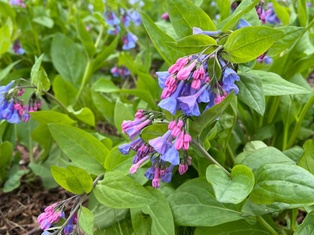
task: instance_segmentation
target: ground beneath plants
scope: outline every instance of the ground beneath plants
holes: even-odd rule
[[[73,195],[61,188],[61,187],[54,189],[48,190],[44,188],[39,178],[32,182],[28,182],[24,179],[22,179],[21,186],[17,189],[9,193],[4,193],[0,192],[0,235],[39,235],[43,232],[39,227],[37,220],[38,215],[42,213],[47,206],[52,204],[55,202],[67,199]],[[26,149],[22,148],[18,150],[22,152],[22,163],[23,167],[27,167],[28,161],[28,154]],[[314,90],[314,72],[307,78],[310,85]],[[303,212],[299,212],[298,223],[302,222],[306,214]],[[72,205],[67,203],[66,211],[69,211]],[[284,222],[278,222],[284,226]]]

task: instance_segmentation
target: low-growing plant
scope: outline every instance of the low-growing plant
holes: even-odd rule
[[[257,0],[229,1],[199,1],[177,0],[153,1],[104,1],[93,0],[87,2],[47,1],[22,1],[0,2],[0,56],[1,60],[0,83],[0,132],[2,137],[0,147],[0,183],[5,193],[19,187],[21,176],[31,180],[38,175],[46,188],[59,186],[74,194],[71,198],[47,206],[43,213],[38,216],[38,223],[44,234],[279,234],[313,234],[314,176],[313,160],[314,154],[314,94],[306,79],[314,68],[313,24],[313,1],[261,1]],[[19,169],[20,155],[15,149],[23,144],[30,151],[28,168]],[[71,211],[66,214],[65,208],[69,202],[73,203]],[[297,220],[301,213],[307,214],[302,222]]]

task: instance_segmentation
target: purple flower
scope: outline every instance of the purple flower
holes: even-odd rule
[[[120,77],[125,78],[131,74],[131,73],[127,68],[123,66],[119,67],[116,66],[114,67],[110,70],[113,76],[116,77]]]
[[[114,12],[110,11],[105,11],[104,16],[105,19],[107,24],[111,26],[114,26],[120,24],[120,20],[119,19]]]
[[[155,171],[155,169],[152,165],[152,167],[148,168],[144,175],[147,179],[152,180],[153,180]]]
[[[21,46],[19,41],[18,40],[14,42],[13,47],[12,47],[14,52],[19,55],[23,55],[25,52],[25,51]]]
[[[69,235],[73,232],[74,228],[74,224],[73,226],[74,220],[74,214],[69,220],[68,224],[64,227],[63,232],[65,235]]]
[[[280,23],[280,21],[275,12],[273,7],[272,3],[269,3],[268,5],[269,9],[267,10],[265,14],[266,14],[265,18],[267,23],[274,24]]]
[[[179,95],[183,87],[184,83],[184,81],[180,81],[180,82],[176,90],[173,94],[166,98],[161,100],[158,104],[159,107],[168,111],[172,114],[175,115],[177,108],[178,110],[178,105],[177,98]]]
[[[164,154],[160,156],[160,159],[164,161],[168,162],[174,165],[178,165],[180,162],[180,156],[178,150],[175,149],[174,144],[172,147],[168,149],[168,151]]]
[[[171,130],[168,130],[163,136],[157,137],[153,139],[148,141],[149,145],[153,147],[159,154],[163,154],[168,150],[171,145],[171,141],[167,139],[170,137],[171,137]]]
[[[137,11],[133,11],[132,13],[131,11],[131,19],[134,24],[134,25],[138,26],[141,25],[142,22],[139,14]]]
[[[220,31],[203,31],[202,29],[195,27],[193,27],[192,30],[193,30],[193,34],[202,34],[210,36],[216,35],[220,34]]]
[[[107,31],[108,34],[113,35],[117,35],[121,30],[119,25],[115,25],[110,27],[109,28]]]
[[[206,84],[204,85],[203,85],[201,89],[194,94],[192,95],[180,97],[178,99],[180,102],[180,107],[183,113],[184,113],[189,116],[198,116],[200,115],[200,111],[198,106],[198,102],[197,101],[200,96],[208,87],[208,85]]]
[[[131,18],[130,12],[128,11],[124,11],[124,9],[122,9],[123,13],[122,14],[122,22],[125,27],[131,26],[130,25],[132,19]]]
[[[165,176],[164,174],[161,178],[161,179],[163,182],[168,183],[171,181],[172,177],[172,171],[175,165],[171,164],[166,170]]]
[[[138,148],[134,146],[138,146],[139,144],[143,144],[143,142],[141,138],[139,136],[138,138],[134,140],[129,143],[127,143],[123,144],[118,147],[119,150],[122,154],[127,155],[130,151],[132,149],[136,149]]]
[[[128,32],[127,35],[122,38],[123,42],[123,44],[122,49],[125,50],[129,50],[136,47],[136,42],[138,39],[135,35],[130,32]]]
[[[239,91],[238,87],[234,84],[235,81],[239,81],[240,79],[240,78],[237,74],[233,69],[227,67],[224,72],[222,80],[223,82],[223,87],[222,85],[223,90],[229,93],[233,90],[236,95]]]

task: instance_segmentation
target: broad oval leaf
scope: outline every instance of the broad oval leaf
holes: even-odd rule
[[[152,220],[151,233],[151,234],[168,235],[174,235],[175,231],[172,212],[167,201],[165,197],[160,191],[150,187],[145,188],[152,194],[156,201],[153,203],[146,206],[142,208],[142,212],[146,214],[149,214]]]
[[[244,27],[237,30],[231,33],[226,42],[224,46],[224,50],[229,54],[225,56],[232,62],[235,63],[243,63],[248,62],[255,59],[261,55],[269,49],[272,45],[277,40],[282,37],[283,33],[282,31],[272,28],[264,26],[251,26],[249,27]]]
[[[68,165],[66,168],[65,176],[66,182],[69,187],[72,191],[73,192],[77,194],[85,193],[89,193],[92,189],[93,180],[92,179],[90,175],[84,170],[78,167],[76,167]]]
[[[79,211],[78,214],[78,222],[79,226],[85,233],[85,234],[89,235],[93,235],[94,229],[94,216],[92,212],[87,208],[83,206],[81,206]]]
[[[194,235],[202,235],[206,234],[217,235],[269,235],[269,232],[265,230],[262,226],[257,223],[253,224],[248,222],[244,220],[240,220],[240,221],[231,222],[212,227],[197,227],[194,233]]]
[[[211,184],[214,190],[216,198],[219,202],[226,203],[230,203],[237,204],[243,201],[250,193],[254,186],[255,181],[254,180],[254,175],[251,170],[247,166],[243,165],[238,165],[233,167],[230,178],[221,168],[216,165],[212,164],[213,165],[208,166],[206,172],[206,177],[207,181]]]
[[[79,86],[82,80],[85,67],[86,67],[87,61],[85,54],[78,45],[69,38],[62,34],[58,33],[54,36],[52,41],[51,50],[51,56],[52,62],[54,66],[64,79],[70,82],[75,86]]]
[[[104,172],[103,164],[107,155],[109,151],[97,138],[86,132],[78,128],[72,126],[61,124],[49,124],[48,126],[51,133],[53,137],[63,152],[71,159],[73,164],[78,167],[82,168],[88,172],[96,175],[100,174]]]
[[[215,30],[216,28],[210,17],[200,8],[189,1],[185,0],[167,0],[167,7],[170,19],[175,31],[180,38],[187,36],[192,34],[192,27],[196,27],[200,28],[204,30]]]
[[[262,85],[264,94],[266,96],[279,96],[284,95],[303,94],[307,94],[311,91],[300,86],[290,82],[284,79],[279,75],[278,74],[266,71],[256,70],[252,70],[247,73],[248,74],[260,77],[262,81]]]
[[[206,50],[206,54],[207,53],[213,52],[214,48],[209,46],[213,45],[217,45],[217,43],[213,38],[206,35],[200,34],[196,34],[198,35],[191,35],[187,36],[182,39],[175,42],[170,42],[168,43],[170,46],[178,48],[180,51],[184,52],[185,55],[189,55],[199,53],[205,50]]]
[[[314,177],[311,173],[304,169],[298,166],[290,164],[266,164],[259,168],[255,174],[256,184],[250,196],[251,201],[258,204],[268,204],[276,202],[279,202],[291,204],[302,204],[305,206],[314,204]]]
[[[265,99],[262,86],[262,82],[260,78],[257,76],[252,75],[248,74],[242,74],[243,73],[239,74],[240,78],[242,78],[238,81],[236,83],[239,88],[238,98],[247,105],[261,115],[263,115],[265,111],[266,104],[265,103]]]
[[[108,207],[113,208],[119,209],[126,208],[133,208],[142,207],[150,204],[156,201],[155,200],[154,197],[141,185],[127,176],[122,175],[114,172],[107,172],[104,179],[97,184],[93,191],[98,201]]]
[[[313,174],[314,174],[314,140],[312,139],[313,140],[308,140],[304,143],[303,148],[304,148],[304,152],[298,163],[298,165],[302,167],[307,170]]]
[[[173,213],[176,225],[191,226],[214,226],[225,223],[238,220],[243,219],[239,210],[235,205],[228,204],[224,204],[219,202],[215,199],[214,192],[210,184],[206,180],[205,178],[195,178],[197,179],[190,180],[182,185],[173,193],[167,198]]]
[[[303,235],[314,234],[314,225],[313,227],[314,221],[314,211],[312,211],[308,214],[307,214],[301,225],[299,225],[296,229],[294,233],[294,235]]]

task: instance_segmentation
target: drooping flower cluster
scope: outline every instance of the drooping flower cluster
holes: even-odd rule
[[[69,218],[68,222],[61,227],[58,226],[54,227],[55,224],[59,222],[61,218],[65,219],[65,214],[63,210],[63,209],[65,205],[69,199],[67,199],[67,200],[56,203],[53,204],[45,208],[44,212],[39,215],[37,219],[41,229],[45,231],[41,234],[43,235],[47,235],[51,234],[50,232],[57,230],[61,231],[62,229],[62,234],[67,235],[68,235],[72,234],[74,230],[77,223],[77,214],[75,213]]]
[[[129,27],[132,22],[135,26],[139,26],[141,23],[141,19],[139,13],[135,10],[126,10],[122,8],[120,8],[120,18],[117,16],[115,12],[107,10],[105,11],[104,16],[105,20],[109,27],[107,31],[109,35],[110,34],[113,35],[117,35],[121,30],[121,21],[125,28]],[[135,35],[128,30],[127,30],[126,34],[122,37],[123,44],[122,49],[125,50],[129,50],[136,47],[136,43],[138,39]]]
[[[114,78],[115,77],[120,77],[125,78],[130,75],[131,75],[130,71],[124,66],[118,67],[116,66],[114,67],[110,70]]]
[[[178,169],[180,174],[184,174],[188,169],[188,165],[191,165],[191,157],[188,156],[188,152],[192,138],[187,132],[186,120],[186,116],[170,122],[168,125],[168,131],[163,135],[150,140],[146,144],[139,136],[142,130],[151,123],[161,115],[154,112],[140,110],[136,113],[134,121],[124,121],[122,124],[122,131],[127,134],[132,141],[128,143],[120,145],[119,149],[121,153],[126,155],[133,149],[136,153],[133,159],[133,164],[130,169],[130,174],[135,174],[139,167],[150,160],[152,165],[145,173],[146,178],[152,181],[152,186],[156,188],[160,187],[160,180],[164,182],[170,182],[172,177],[172,171],[175,166],[179,165]]]
[[[259,17],[259,18],[263,24],[269,23],[270,24],[277,24],[281,22],[276,14],[272,3],[268,3],[267,7],[265,7],[265,1],[260,1],[260,2],[256,7],[256,11]]]
[[[238,88],[235,84],[240,78],[231,66],[230,68],[222,59],[218,59],[215,54],[210,55],[198,54],[180,58],[167,71],[157,72],[159,84],[162,89],[161,100],[158,105],[172,114],[175,115],[178,110],[181,110],[186,116],[199,116],[201,113],[200,105],[205,104],[205,110],[221,102],[232,90],[236,94],[239,92]],[[208,60],[215,60],[215,63],[219,63],[222,70],[221,77],[210,78],[210,74],[214,74],[213,72],[214,68],[208,66]]]
[[[51,227],[52,224],[57,223],[60,219],[62,216],[64,219],[64,213],[60,207],[57,203],[55,203],[45,208],[44,212],[39,215],[37,219],[38,222],[42,230],[46,230]]]
[[[14,5],[22,7],[26,7],[26,6],[23,0],[10,0],[10,5]]]
[[[42,106],[42,101],[34,94],[30,97],[28,105],[25,105],[23,100],[19,98],[24,92],[24,88],[17,86],[13,88],[15,81],[11,81],[8,85],[0,87],[0,120],[5,120],[10,123],[16,123],[14,124],[20,123],[21,120],[25,122],[29,120],[30,116],[30,112],[36,111]]]

